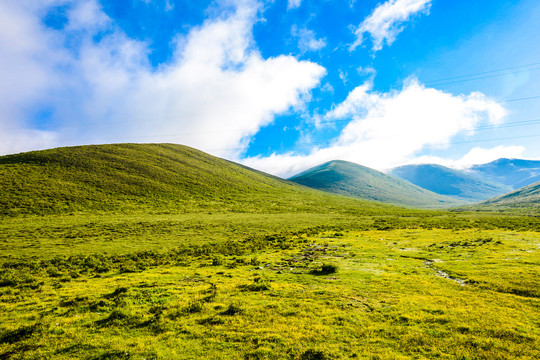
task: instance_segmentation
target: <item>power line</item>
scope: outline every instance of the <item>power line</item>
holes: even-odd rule
[[[494,73],[504,71],[540,65],[540,62],[524,65],[516,66],[493,70],[445,78],[423,82],[426,85],[431,84],[436,86],[468,81],[477,80],[514,73],[537,70],[540,70],[540,67],[531,69],[527,69],[481,77],[455,81],[456,82],[437,83],[441,81],[457,79],[474,76]],[[244,129],[229,129],[200,132],[195,132],[171,135],[172,136],[201,135],[205,134],[222,133],[239,132]],[[115,121],[108,121],[107,123],[93,122],[86,123],[85,125],[88,126],[96,125],[103,126],[126,123],[131,123],[127,120],[119,120]],[[536,96],[525,97],[500,101],[497,102],[501,103],[506,103],[530,100],[540,98],[540,94]],[[323,124],[352,121],[351,119],[335,119],[331,120],[320,121],[319,124]],[[63,125],[59,128],[81,128],[81,125]],[[20,127],[13,127],[9,128],[3,128],[2,131],[11,130],[20,130]],[[175,115],[171,115],[164,118],[173,118]]]
[[[504,123],[499,125],[490,125],[480,126],[476,128],[472,129],[475,131],[479,130],[483,130],[499,128],[513,127],[520,126],[528,126],[538,124],[540,124],[540,119],[536,119],[536,120],[523,121],[517,122]]]
[[[433,143],[429,143],[424,146],[431,146],[429,147],[444,145],[451,145],[473,143],[479,143],[496,141],[509,140],[540,137],[540,134],[536,134],[532,135],[528,135],[496,138],[476,140],[454,141],[447,142]],[[343,143],[338,145],[337,140],[330,140],[322,142],[315,142],[300,144],[303,145],[319,145],[325,143],[331,144],[334,141],[336,146],[347,146],[355,144],[370,141],[374,139],[362,139]],[[210,152],[215,152],[227,150],[232,151],[240,151],[246,148],[230,148],[228,149],[210,149],[204,150]],[[256,147],[250,147],[250,149],[259,149],[266,148],[266,146],[260,146]],[[299,145],[298,142],[295,146]]]
[[[190,132],[184,133],[168,134],[162,136],[184,136],[199,135],[214,134],[223,133],[240,132],[245,129],[228,129],[224,129],[209,131]],[[64,125],[59,127],[60,129],[71,128],[82,128],[85,126],[93,126],[100,125],[104,126],[124,123],[129,124],[131,121],[121,120],[119,121],[109,121],[106,123],[92,122],[83,124],[83,126],[79,125]],[[508,103],[512,102],[523,101],[540,98],[540,95],[535,96],[518,98],[499,101],[499,103]],[[344,122],[350,122],[354,120],[347,118],[344,119],[336,119],[320,121],[319,120],[318,124],[328,124]],[[8,128],[0,128],[0,130],[4,131],[15,130],[24,130],[24,128],[18,127],[12,127]],[[530,120],[528,121],[524,121],[522,122],[536,121],[538,120]],[[157,137],[162,135],[150,136],[153,137]],[[507,124],[514,124],[512,123],[505,123],[504,126]],[[383,116],[374,118],[384,118]],[[32,130],[37,130],[35,129],[29,129]]]
[[[516,66],[504,68],[481,72],[474,73],[463,75],[432,80],[424,82],[424,84],[436,83],[437,82],[451,80],[464,78],[474,76],[489,74],[504,71],[516,69],[527,67],[540,65],[540,62],[536,62],[538,63],[533,63],[525,65]]]
[[[501,140],[506,140],[524,138],[539,136],[539,135],[528,135],[524,136],[520,136],[510,137],[491,139],[486,139],[465,141],[457,142],[451,142],[439,143],[442,144],[455,144],[470,143],[490,141]],[[333,143],[339,141],[339,139],[332,139],[318,141],[308,142],[301,142],[295,143],[295,146],[324,145],[328,145]],[[397,138],[402,135],[390,135],[392,136],[376,137],[370,137],[359,140],[354,140],[346,143],[345,145],[350,145],[356,143],[372,141],[380,139],[388,139]],[[454,136],[460,133],[471,131],[481,130],[485,130],[488,128],[484,128],[480,129],[468,129],[462,130],[455,134]],[[528,125],[533,125],[532,123]]]
[[[540,98],[540,94],[535,96],[526,97],[511,99],[504,100],[502,101],[498,101],[499,104],[514,102],[536,99]],[[352,120],[348,118],[346,119],[336,119],[321,121],[317,122],[320,124],[328,124],[340,122],[345,122],[350,121]],[[384,117],[379,117],[382,118]]]
[[[430,86],[436,86],[453,84],[466,82],[468,81],[479,80],[497,77],[510,74],[514,74],[519,73],[532,71],[536,70],[540,70],[540,67],[537,68],[529,69],[510,72],[505,72],[505,73],[489,75],[467,79],[458,80],[446,82],[438,83],[429,82],[423,83]]]
[[[474,140],[455,141],[436,143],[427,144],[424,146],[451,145],[473,143],[478,143],[495,141],[510,140],[540,137],[540,134],[531,134],[533,135],[528,135],[504,137]],[[338,144],[339,139],[332,139],[320,141],[306,142],[302,143],[298,142],[294,144],[295,147],[302,146],[317,145],[321,145],[325,144],[330,145],[334,143],[333,145],[346,146],[358,143],[366,142],[382,138],[391,138],[400,136],[402,135],[393,135],[395,136],[379,137],[375,137],[351,141]],[[98,142],[125,140],[174,137],[178,135],[173,134],[169,134],[167,135],[153,135],[133,137],[118,137],[106,139],[102,139]],[[246,150],[246,147],[229,147],[231,148],[213,149],[205,149],[204,151],[210,152],[229,151],[239,151]],[[522,122],[517,122],[513,124],[506,124],[509,126],[519,126],[532,125],[536,123],[540,123],[540,119],[535,120],[525,121],[520,124]],[[95,140],[83,139],[79,139],[79,143],[91,142]],[[266,146],[254,146],[249,149],[259,149],[266,148]],[[487,129],[487,127],[481,127],[470,130],[482,130]]]
[[[507,123],[499,125],[489,125],[481,126],[469,129],[464,129],[458,132],[454,135],[471,131],[479,131],[509,127],[526,126],[540,124],[540,118],[538,119],[526,120],[522,121]],[[471,140],[455,142],[448,142],[430,145],[458,144],[493,141],[504,140],[519,139],[521,138],[538,137],[540,134],[536,135],[530,135],[499,138],[476,140]],[[339,142],[339,138],[331,138],[333,139],[305,142],[296,142],[293,146],[331,145],[330,144]],[[359,140],[355,140],[345,143],[345,145],[350,145],[355,143],[366,142],[381,139],[389,139],[399,137],[402,135],[391,135],[393,136],[377,137],[370,137]],[[267,146],[256,146],[254,147],[250,147],[250,149],[261,149]],[[209,151],[217,151],[224,150],[226,149],[212,149]],[[242,150],[243,148],[238,147],[231,150]]]
[[[506,103],[511,102],[522,101],[527,100],[540,98],[540,95],[536,95],[538,96],[526,97],[520,98],[507,100],[499,102],[502,103]]]
[[[120,140],[141,139],[164,138],[197,135],[203,135],[230,132],[234,132],[237,130],[228,130],[224,131],[209,131],[201,132],[183,133],[169,134],[153,135],[135,136],[119,137],[109,138],[109,140]],[[463,129],[457,133],[472,131],[478,131],[502,128],[511,127],[531,126],[532,125],[540,124],[540,118],[537,119],[525,120],[492,125],[485,125],[474,127],[470,129]],[[334,139],[330,139],[328,140],[323,140],[314,142],[296,143],[296,145],[308,145],[330,143],[336,140]],[[363,140],[368,141],[375,140],[375,137],[371,137]],[[81,141],[87,141],[92,139],[88,138],[86,139],[81,139]],[[383,138],[391,138],[399,135],[389,136]],[[338,120],[341,121],[348,121],[346,120]]]
[[[506,137],[496,138],[476,140],[454,141],[449,142],[445,142],[426,144],[426,146],[449,145],[462,144],[473,143],[486,142],[508,140],[513,140],[518,139],[529,138],[540,137],[540,134],[533,135],[529,135]],[[358,140],[347,142],[339,145],[345,146],[368,141],[374,140],[375,138],[367,139]],[[313,142],[310,144],[320,144],[325,142]],[[337,140],[329,140],[328,143],[333,142]],[[305,143],[301,145],[309,145],[309,143]],[[220,149],[214,149],[211,151],[217,151]]]
[[[537,134],[533,135],[529,135],[517,136],[509,137],[497,138],[489,139],[473,140],[465,141],[453,142],[449,142],[449,144],[453,144],[451,145],[458,144],[472,143],[483,142],[497,141],[506,140],[512,140],[526,138],[540,137],[540,134]]]

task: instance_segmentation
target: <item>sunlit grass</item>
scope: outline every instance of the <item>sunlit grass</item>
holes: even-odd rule
[[[221,359],[241,358],[256,359],[354,358],[403,359],[413,358],[474,359],[538,358],[540,345],[539,309],[540,267],[540,237],[537,233],[471,229],[458,231],[445,230],[405,229],[388,231],[352,231],[291,235],[287,237],[288,247],[275,240],[262,250],[241,251],[238,255],[219,255],[220,261],[215,260],[216,254],[182,255],[182,265],[176,265],[174,253],[159,265],[124,273],[117,269],[95,274],[79,271],[80,276],[73,278],[49,275],[46,270],[33,270],[29,273],[42,285],[20,284],[1,287],[1,318],[0,352],[4,354],[25,352],[29,357],[82,358],[198,358]],[[338,267],[335,273],[320,273],[323,264],[333,264]],[[443,277],[438,271],[449,274],[450,278]]]

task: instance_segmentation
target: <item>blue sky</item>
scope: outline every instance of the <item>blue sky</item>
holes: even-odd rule
[[[454,167],[483,163],[502,157],[540,158],[540,28],[540,5],[537,1],[349,0],[279,0],[267,1],[245,0],[137,0],[121,1],[99,0],[0,0],[0,129],[0,154],[6,154],[59,146],[127,142],[169,142],[183,144],[281,176],[286,177],[328,160],[343,159],[382,170],[409,163],[437,163]]]

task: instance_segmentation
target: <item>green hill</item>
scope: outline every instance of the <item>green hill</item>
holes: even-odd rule
[[[445,207],[461,204],[459,200],[454,199],[437,194],[421,188],[406,181],[354,163],[343,161],[332,161],[307,170],[289,179],[295,182],[312,188],[367,200],[412,207],[430,208]]]
[[[423,188],[439,194],[470,202],[476,202],[486,200],[506,193],[512,190],[511,186],[486,181],[465,172],[452,169],[440,165],[430,164],[423,164],[419,165],[407,165],[398,167],[391,170],[390,174],[406,180],[414,184]]]
[[[482,207],[493,208],[521,208],[530,209],[534,208],[536,209],[540,208],[540,181],[509,193],[489,200],[481,204]]]
[[[207,154],[185,146],[169,144],[116,144],[59,148],[0,157],[0,186],[3,192],[0,201],[0,215],[35,214],[53,214],[114,212],[123,213],[152,211],[162,213],[224,212],[274,212],[351,211],[382,210],[382,206],[330,195],[302,187],[292,183]]]

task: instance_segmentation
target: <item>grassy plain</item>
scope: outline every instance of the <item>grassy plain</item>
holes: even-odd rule
[[[80,226],[89,233],[78,233],[85,240],[73,246],[51,242],[73,225],[62,227],[57,220],[42,219],[56,225],[34,245],[33,255],[26,256],[26,248],[3,249],[2,268],[0,278],[0,354],[1,358],[114,359],[401,359],[417,358],[460,359],[536,359],[540,356],[540,235],[535,231],[523,231],[524,224],[515,218],[513,227],[519,231],[498,228],[486,219],[454,221],[454,228],[433,228],[434,218],[410,220],[407,226],[384,219],[364,218],[355,225],[350,218],[329,219],[328,223],[312,214],[303,219],[272,215],[263,220],[244,214],[235,219],[229,215],[204,220],[192,218],[193,227],[185,232],[169,218],[142,223],[135,221],[127,228],[125,219],[110,220],[109,224],[90,219],[88,223],[99,224],[93,239],[92,227]],[[290,227],[291,231],[272,234],[272,223]],[[210,234],[201,242],[194,229]],[[513,221],[499,218],[499,223],[508,227]],[[150,224],[164,222],[159,231]],[[102,226],[108,228],[112,235],[103,235]],[[130,244],[137,238],[142,240],[136,245]],[[19,244],[30,244],[28,240],[19,240]],[[121,228],[130,233],[123,237]]]

